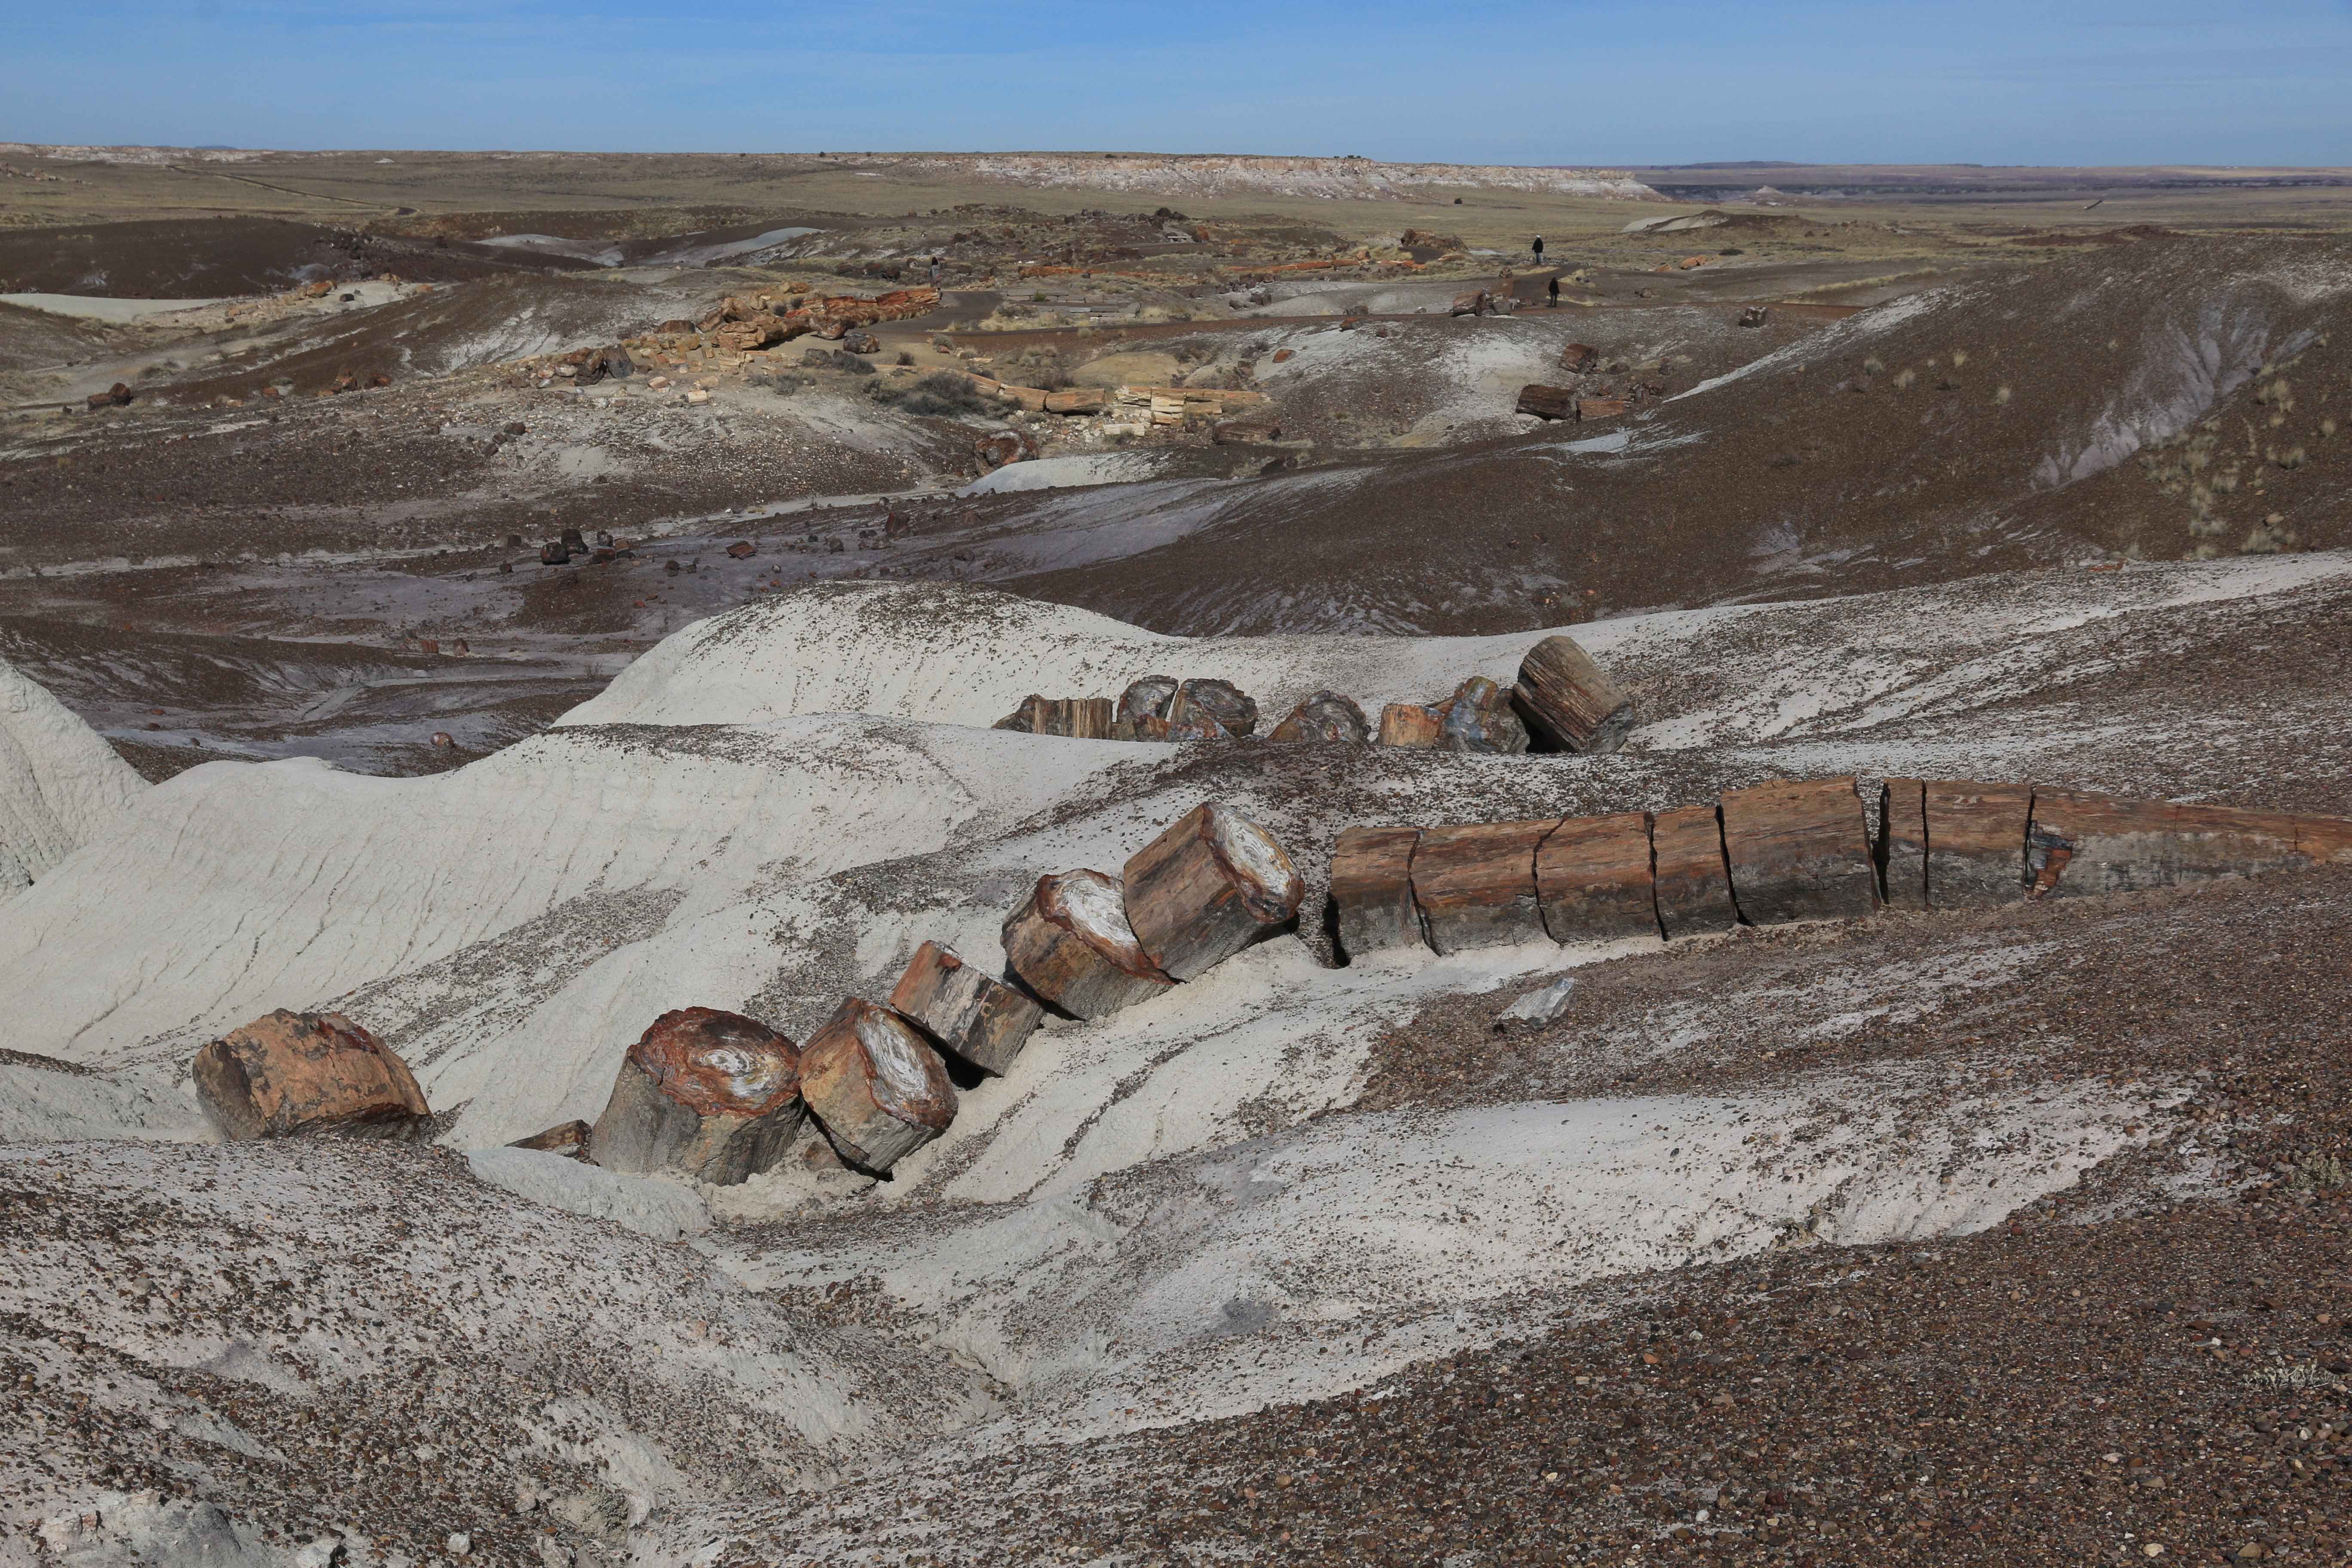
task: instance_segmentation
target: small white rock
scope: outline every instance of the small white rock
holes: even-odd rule
[[[446,1544],[447,1552],[451,1557],[462,1559],[469,1553],[471,1545],[470,1533],[466,1531],[455,1531],[448,1536]]]

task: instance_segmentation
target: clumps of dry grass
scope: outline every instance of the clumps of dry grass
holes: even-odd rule
[[[2299,544],[2299,538],[2293,530],[2287,527],[2283,514],[2273,512],[2269,514],[2252,529],[2239,548],[2240,553],[2250,554],[2279,553],[2295,549]]]

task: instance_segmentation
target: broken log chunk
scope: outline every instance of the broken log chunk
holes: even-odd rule
[[[1571,389],[1529,383],[1520,388],[1515,407],[1517,413],[1550,420],[1575,418],[1577,412],[1577,395]]]
[[[2082,897],[2169,886],[2173,879],[2173,857],[2169,836],[2173,810],[2168,803],[2122,799],[2088,792],[2036,789],[2033,794],[2026,848],[2027,897],[2033,900]]]
[[[1552,938],[1562,944],[1610,942],[1660,933],[1653,881],[1650,826],[1647,813],[1633,812],[1563,819],[1538,847],[1535,862],[1536,888],[1542,921]]]
[[[991,728],[1016,732],[1035,733],[1042,711],[1048,700],[1034,693],[1024,698],[1013,712],[994,722]]]
[[[1438,745],[1443,733],[1444,716],[1433,708],[1410,703],[1390,703],[1383,708],[1378,735],[1379,744],[1417,749],[1432,749]]]
[[[1043,405],[1045,411],[1059,415],[1073,416],[1097,413],[1109,405],[1110,395],[1106,388],[1072,388],[1046,393]]]
[[[563,1154],[577,1159],[586,1159],[592,1130],[588,1121],[575,1119],[549,1128],[529,1137],[512,1142],[508,1147]]]
[[[1653,862],[1656,911],[1663,934],[1669,939],[1729,930],[1738,922],[1726,867],[1719,815],[1716,805],[1705,805],[1659,813],[1652,818]]]
[[[1887,777],[1882,784],[1878,830],[1874,847],[1882,900],[1890,908],[1918,910],[1928,908],[1927,856],[1928,847],[1924,810],[1924,783],[1918,779]]]
[[[691,1006],[661,1014],[625,1054],[606,1106],[589,1135],[590,1156],[604,1168],[625,1173],[672,1173],[719,1185],[736,1185],[775,1164],[796,1136],[804,1119],[800,1080],[801,1054],[789,1038],[754,1019],[718,1008]]]
[[[1577,405],[1576,416],[1580,422],[1615,417],[1624,414],[1628,407],[1628,400],[1622,397],[1612,398],[1580,398]]]
[[[1034,995],[1078,1018],[1100,1017],[1158,994],[1175,984],[1147,957],[1129,927],[1118,880],[1095,870],[1079,870],[1042,877],[1026,902],[1003,923],[1003,942],[1012,970]]]
[[[1591,345],[1572,342],[1562,348],[1559,363],[1562,368],[1573,374],[1585,374],[1595,368],[1599,358],[1599,351]]]
[[[1433,827],[1423,831],[1412,858],[1412,893],[1431,944],[1441,955],[1480,947],[1510,944],[1546,935],[1536,888],[1535,855],[1542,840],[1557,825],[1557,818]]]
[[[1455,296],[1451,308],[1451,315],[1457,317],[1467,315],[1475,316],[1486,313],[1492,307],[1491,297],[1484,290],[1470,290],[1459,293]]]
[[[1263,826],[1224,804],[1208,801],[1185,816],[1129,858],[1123,869],[1123,897],[1128,923],[1143,952],[1162,973],[1179,981],[1191,980],[1296,918],[1305,883],[1282,847]]]
[[[957,1114],[958,1100],[940,1058],[911,1023],[889,1010],[854,996],[845,999],[812,1037],[801,1058],[802,1091],[810,1111],[844,1163],[871,1173],[885,1174],[901,1159],[946,1131]]]
[[[1528,750],[1529,733],[1513,709],[1510,695],[1490,679],[1479,675],[1469,679],[1437,710],[1443,715],[1438,748],[1453,752],[1483,754],[1519,754]]]
[[[1878,905],[1876,870],[1869,842],[1866,817],[1853,777],[1776,782],[1727,792],[1720,799],[1723,840],[1735,900],[1742,920],[1759,925],[1807,920],[1867,918]]]
[[[2024,898],[2026,842],[2033,795],[2031,785],[1955,781],[1927,781],[1923,785],[1923,808],[1927,843],[1925,866],[1927,908],[1939,909],[1990,908],[2017,903]]]
[[[1172,702],[1171,716],[1164,720],[1145,721],[1137,727],[1139,733],[1148,732],[1154,738],[1171,742],[1233,739],[1233,735],[1213,712],[1191,700],[1181,691]]]
[[[1148,718],[1165,718],[1181,683],[1175,678],[1158,675],[1148,675],[1129,683],[1118,700],[1115,718],[1134,723]]]
[[[1244,736],[1254,732],[1260,714],[1256,702],[1230,682],[1211,678],[1183,680],[1168,711],[1171,721],[1181,721],[1188,706],[1206,711],[1232,736]]]
[[[298,1013],[279,1008],[207,1044],[195,1055],[191,1069],[200,1106],[226,1142],[326,1134],[404,1142],[423,1136],[430,1126],[430,1111],[415,1079],[401,1058],[358,1024],[340,1013]]]
[[[1350,698],[1328,690],[1319,690],[1300,702],[1270,733],[1268,739],[1277,742],[1320,742],[1367,743],[1371,738],[1370,727],[1360,707]]]
[[[1042,1009],[1036,1001],[963,961],[953,950],[935,942],[926,942],[908,963],[889,996],[889,1007],[921,1029],[936,1045],[992,1076],[1003,1076],[1042,1019]]]
[[[1574,639],[1556,634],[1540,641],[1523,659],[1513,695],[1533,737],[1553,748],[1581,753],[1614,752],[1633,726],[1633,705],[1607,673]]]
[[[1335,848],[1330,875],[1330,894],[1337,909],[1339,949],[1350,960],[1379,950],[1425,945],[1412,885],[1411,866],[1422,833],[1415,826],[1350,826],[1342,830]]]
[[[2295,816],[2297,852],[2300,858],[2312,864],[2352,863],[2352,819],[2335,816],[2300,815]]]

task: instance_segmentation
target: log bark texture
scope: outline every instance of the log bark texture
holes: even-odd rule
[[[1866,818],[1854,778],[1843,777],[1822,780],[1778,781],[1726,793],[1721,798],[1723,837],[1735,900],[1742,919],[1758,925],[1808,920],[1867,918],[1878,905],[1876,870],[1869,842]]]
[[[1370,727],[1360,707],[1349,697],[1322,689],[1304,700],[1269,733],[1269,740],[1278,742],[1315,742],[1368,743],[1371,738]]]
[[[1657,912],[1663,934],[1672,938],[1730,930],[1738,921],[1726,868],[1718,808],[1709,805],[1655,814],[1652,820],[1654,885]]]
[[[843,1162],[877,1175],[886,1173],[902,1158],[948,1130],[958,1110],[957,1098],[939,1055],[907,1019],[862,999],[850,996],[810,1039],[802,1058],[802,1085],[810,1110]]]
[[[1537,847],[1557,825],[1555,818],[1427,828],[1423,834],[1412,860],[1412,893],[1431,944],[1441,954],[1521,942],[1547,934],[1537,893],[1535,865]]]
[[[1633,725],[1633,705],[1616,684],[1580,646],[1566,636],[1557,635],[1544,638],[1524,658],[1513,693],[1535,737],[1565,751],[1587,753],[1613,752],[1621,745]]]
[[[430,1112],[423,1093],[403,1058],[347,1016],[337,1013],[296,1013],[279,1008],[206,1045],[194,1058],[192,1073],[202,1109],[227,1142],[326,1134],[393,1141],[412,1141],[428,1131]]]
[[[2257,875],[2309,865],[2312,859],[2302,853],[2300,823],[2294,816],[2250,809],[2202,804],[2180,804],[2171,806],[2172,874],[2176,883],[2186,884],[2223,878]]]
[[[2025,897],[2026,843],[2033,795],[2031,785],[1956,781],[1927,781],[1922,786],[1927,840],[1926,878],[1927,906],[1936,909],[1989,908],[2018,903]]]
[[[1042,877],[1027,901],[1004,922],[1002,941],[1013,971],[1034,995],[1076,1017],[1100,1017],[1156,995],[1174,984],[1143,952],[1128,922],[1119,881],[1091,869]]]
[[[1538,899],[1545,929],[1560,943],[1601,942],[1659,934],[1652,865],[1648,814],[1633,812],[1563,819],[1538,847],[1535,864]]]
[[[1882,897],[1887,907],[1913,910],[1927,910],[1927,842],[1923,781],[1908,778],[1886,778],[1882,784],[1879,826],[1874,850]]]
[[[1378,741],[1380,744],[1414,749],[1434,749],[1439,743],[1444,731],[1444,715],[1435,709],[1417,704],[1390,703],[1383,708],[1379,729]]]
[[[962,960],[953,950],[935,942],[926,942],[908,963],[889,997],[890,1009],[913,1023],[940,1047],[992,1076],[1003,1076],[1044,1016],[1039,1003]]]
[[[1195,808],[1129,859],[1124,868],[1124,902],[1128,921],[1140,948],[1160,972],[1179,981],[1192,979],[1296,918],[1305,884],[1286,853],[1264,827],[1223,803],[1210,802]]]
[[[719,1185],[738,1184],[776,1163],[800,1131],[804,1114],[800,1089],[800,1054],[791,1040],[751,1017],[721,1010],[694,1005],[662,1014],[625,1054],[606,1106],[589,1135],[590,1155],[597,1164],[625,1174],[668,1171]]]
[[[1345,827],[1338,839],[1331,868],[1330,892],[1337,911],[1339,948],[1349,959],[1386,949],[1426,945],[1412,886],[1412,862],[1422,833],[1414,826],[1385,826]]]
[[[1529,732],[1515,711],[1510,695],[1488,677],[1470,677],[1438,710],[1443,715],[1439,748],[1458,752],[1486,754],[1520,754],[1529,750]]]
[[[2168,886],[2173,883],[2172,807],[2167,803],[2121,799],[2087,792],[2037,789],[2033,794],[2026,849],[2027,897],[2034,900],[2075,898]]]

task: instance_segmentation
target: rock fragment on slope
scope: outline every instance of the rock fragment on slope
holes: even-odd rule
[[[799,1053],[790,1039],[749,1016],[709,1007],[691,1006],[660,1016],[625,1056],[608,1103],[589,1136],[590,1155],[603,1167],[625,1173],[671,1173],[719,1185],[739,1184],[781,1160],[803,1122]]]
[[[1026,902],[1003,923],[1003,942],[1011,968],[1033,994],[1076,1018],[1104,1016],[1164,991],[1175,983],[1146,955],[1129,925],[1119,881],[1096,870],[1077,870],[1042,877]]]
[[[1529,732],[1513,710],[1510,696],[1493,680],[1485,677],[1471,677],[1437,710],[1442,716],[1438,745],[1441,750],[1475,754],[1518,754],[1528,751]]]
[[[1544,638],[1524,657],[1513,693],[1534,737],[1559,749],[1579,752],[1606,752],[1617,750],[1633,726],[1632,701],[1584,648],[1568,637],[1557,635]]]
[[[810,1110],[844,1162],[874,1174],[886,1174],[899,1160],[948,1130],[957,1113],[958,1100],[940,1057],[910,1022],[889,1010],[852,996],[811,1037],[801,1059],[801,1087]]]
[[[341,1014],[296,1013],[280,1008],[206,1045],[191,1066],[199,1100],[207,1117],[228,1142],[324,1134],[396,1140],[419,1138],[430,1126],[430,1112],[421,1089],[404,1061],[360,1026]]]
[[[954,950],[936,942],[926,942],[909,963],[889,996],[889,1008],[914,1024],[942,1048],[992,1076],[1003,1076],[1024,1047],[1044,1016],[1039,1003],[964,961]]]
[[[1211,802],[1195,808],[1129,859],[1124,868],[1123,898],[1128,922],[1143,952],[1160,971],[1180,981],[1192,979],[1294,919],[1305,892],[1303,880],[1279,843],[1263,826],[1222,803]]]

